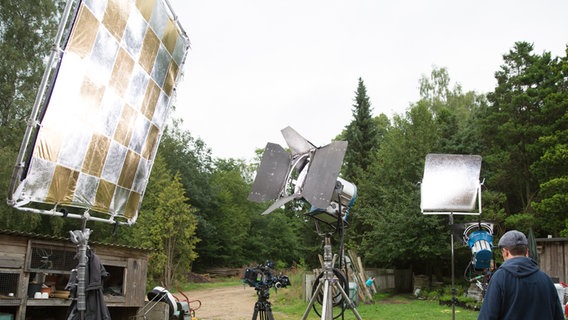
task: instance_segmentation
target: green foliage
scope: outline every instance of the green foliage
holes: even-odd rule
[[[504,63],[496,74],[498,84],[494,92],[487,95],[491,104],[483,113],[479,120],[479,125],[486,148],[485,165],[491,174],[487,182],[494,189],[503,190],[507,195],[507,206],[508,214],[525,213],[532,213],[531,202],[538,194],[540,177],[531,172],[531,166],[541,158],[540,138],[553,134],[558,130],[558,120],[565,113],[568,96],[566,90],[566,80],[560,72],[562,61],[551,58],[550,53],[534,54],[532,45],[525,42],[518,42],[510,52],[504,56]]]
[[[26,124],[26,120],[33,105],[37,89],[40,83],[44,69],[44,58],[49,54],[57,26],[58,18],[58,6],[62,2],[49,0],[33,1],[4,1],[0,1],[0,52],[2,59],[0,66],[0,118],[0,160],[3,165],[0,169],[0,193],[6,196],[10,179]],[[40,225],[41,218],[21,213],[4,205],[0,207],[0,227],[5,228],[24,231],[32,231]]]
[[[360,185],[360,199],[358,199],[359,216],[363,229],[358,231],[359,252],[364,255],[367,262],[384,266],[395,266],[406,267],[423,258],[430,260],[430,264],[439,259],[440,255],[438,242],[443,234],[443,225],[434,217],[421,215],[419,207],[419,189],[417,184],[421,179],[425,155],[433,149],[437,140],[437,132],[434,118],[425,103],[419,103],[408,112],[406,118],[395,117],[393,126],[387,133],[377,153],[376,160],[369,169],[366,178]],[[425,234],[423,230],[433,230]]]
[[[250,217],[254,206],[247,199],[250,188],[241,175],[241,171],[244,167],[244,163],[240,162],[219,161],[217,170],[212,174],[209,182],[213,193],[216,197],[216,201],[218,204],[218,211],[210,213],[208,221],[215,226],[215,242],[218,249],[211,254],[214,261],[213,265],[218,266],[242,266],[245,262],[245,248],[249,234],[250,226],[252,222]]]
[[[156,249],[151,254],[148,273],[149,281],[163,284],[165,287],[169,287],[184,274],[186,270],[191,270],[192,262],[198,257],[195,248],[199,240],[196,236],[197,221],[194,215],[194,210],[188,203],[179,174],[172,176],[166,168],[161,157],[157,157],[155,162],[153,171],[147,188],[149,193],[140,212],[139,218],[132,231],[132,240],[140,246]]]

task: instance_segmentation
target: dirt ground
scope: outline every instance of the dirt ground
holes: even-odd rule
[[[257,300],[256,292],[253,288],[246,286],[239,285],[209,289],[203,289],[184,292],[191,301],[196,300],[201,300],[201,307],[195,313],[196,318],[199,320],[248,320],[252,319],[255,303]],[[192,308],[198,305],[196,303],[189,303]],[[176,295],[182,300],[184,299],[180,295]]]

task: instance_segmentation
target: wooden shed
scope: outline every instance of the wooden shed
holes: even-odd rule
[[[568,283],[568,238],[536,238],[537,248],[539,255],[539,267],[552,278],[556,283],[561,282]]]
[[[52,320],[64,319],[71,301],[67,297],[68,293],[65,289],[72,271],[77,267],[78,261],[75,257],[77,252],[77,246],[68,239],[43,235],[0,230],[0,315],[5,315],[6,319],[25,320],[33,319]],[[104,282],[104,299],[113,319],[127,319],[136,314],[139,308],[144,306],[146,293],[146,277],[149,251],[139,248],[90,242],[89,246],[100,259],[106,270],[110,275]],[[46,292],[49,298],[38,298],[36,292]]]

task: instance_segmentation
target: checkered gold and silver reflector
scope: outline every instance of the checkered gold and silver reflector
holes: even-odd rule
[[[111,221],[123,220],[130,224],[135,223],[151,170],[154,158],[189,48],[189,41],[166,0],[83,0],[76,5],[57,70],[36,121],[37,125],[29,145],[32,152],[27,152],[24,169],[12,196],[14,207],[21,208],[36,203],[79,208],[102,214],[103,219]]]

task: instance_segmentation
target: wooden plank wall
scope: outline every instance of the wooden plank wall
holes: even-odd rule
[[[148,253],[141,250],[128,249],[117,247],[95,246],[93,248],[103,264],[107,265],[125,267],[125,271],[124,296],[124,306],[132,306],[141,307],[143,306],[147,290],[146,286]],[[167,288],[172,292],[172,288]]]
[[[558,279],[561,282],[568,283],[568,238],[542,238],[536,239],[540,258],[539,264],[540,268],[552,278]]]
[[[6,235],[0,234],[0,242],[2,245],[2,253],[0,256],[0,268],[6,268],[23,269],[25,261],[25,259],[28,243],[27,239],[22,237],[17,237]]]

